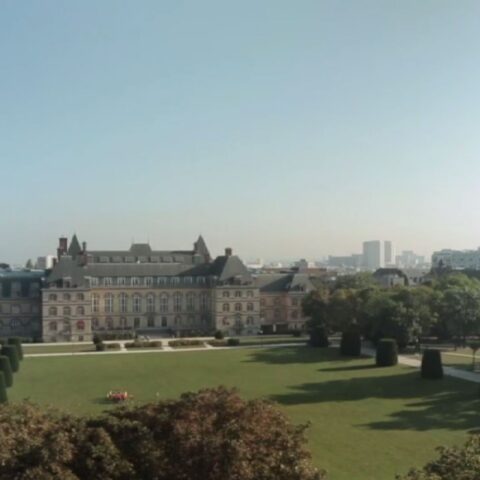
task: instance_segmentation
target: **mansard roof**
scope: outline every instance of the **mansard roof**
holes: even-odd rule
[[[215,259],[211,266],[210,273],[218,278],[218,281],[228,283],[238,281],[242,283],[247,283],[252,281],[252,276],[238,256],[228,255],[220,256]]]
[[[272,292],[270,293],[278,292],[309,291],[314,289],[315,287],[311,280],[310,276],[308,274],[296,273],[286,273],[284,274],[260,274],[255,277],[255,285],[263,292]]]

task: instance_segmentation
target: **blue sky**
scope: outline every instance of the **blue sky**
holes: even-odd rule
[[[480,1],[429,0],[379,1],[264,0],[226,1],[32,1],[2,0],[0,10],[0,258],[13,263],[54,251],[58,235],[76,233],[93,248],[125,248],[132,240],[149,241],[157,248],[187,248],[201,232],[216,255],[229,245],[243,257],[290,258],[357,252],[363,239],[393,239],[398,249],[412,249],[425,254],[442,247],[475,248],[480,245]]]

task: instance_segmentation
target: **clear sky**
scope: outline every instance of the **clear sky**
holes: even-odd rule
[[[0,4],[0,261],[20,262],[55,250],[58,235],[76,233],[93,248],[127,248],[132,240],[149,241],[157,248],[188,248],[201,232],[215,255],[229,245],[242,257],[290,258],[359,252],[362,239],[392,239],[399,249],[413,249],[424,254],[443,247],[476,248],[480,245],[480,1],[474,0],[329,1],[315,0],[190,0],[85,0],[74,2],[42,0],[3,0]]]

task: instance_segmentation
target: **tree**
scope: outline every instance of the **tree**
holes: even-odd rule
[[[311,463],[311,456],[305,447],[305,426],[293,426],[284,414],[273,403],[263,400],[244,400],[233,390],[220,387],[182,395],[179,400],[159,402],[135,407],[119,407],[98,418],[79,418],[40,408],[28,403],[0,406],[0,479],[20,478],[17,472],[22,472],[22,479],[39,479],[140,480],[144,479],[171,480],[322,480],[325,474],[316,470]]]
[[[31,259],[28,259],[25,265],[25,268],[30,270],[34,268],[34,267],[33,263]]]
[[[468,440],[463,447],[440,447],[436,449],[440,454],[436,460],[430,462],[420,469],[413,469],[406,475],[401,477],[397,475],[397,480],[452,480],[456,479],[460,480],[478,480],[480,469],[480,436],[474,434]]]
[[[480,349],[480,342],[476,341],[474,342],[470,342],[469,347],[472,351],[472,370],[475,370],[476,354],[479,349]]]

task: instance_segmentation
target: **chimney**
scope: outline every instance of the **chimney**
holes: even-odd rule
[[[232,248],[228,247],[226,248],[225,249],[225,256],[229,257],[232,256]]]
[[[84,242],[82,242],[82,250],[85,255],[87,251],[87,244],[84,240]]]
[[[59,240],[59,245],[57,251],[57,256],[59,260],[60,258],[60,257],[66,254],[68,249],[68,239],[65,237],[60,237]]]

